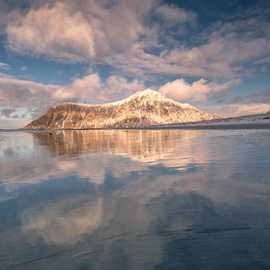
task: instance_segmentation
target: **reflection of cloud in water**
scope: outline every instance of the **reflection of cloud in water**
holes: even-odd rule
[[[132,172],[147,170],[148,166],[153,165],[160,165],[166,167],[172,167],[179,170],[185,170],[189,165],[205,163],[208,157],[207,150],[207,143],[203,143],[198,147],[198,140],[203,137],[202,132],[194,131],[161,130],[147,131],[141,131],[137,130],[131,131],[74,131],[40,132],[26,135],[32,137],[31,144],[33,146],[33,137],[35,142],[32,152],[22,158],[18,159],[14,155],[13,160],[7,161],[3,159],[0,162],[3,167],[3,177],[2,181],[5,181],[8,189],[12,190],[14,184],[33,183],[45,180],[51,177],[57,177],[69,174],[78,174],[81,178],[88,179],[96,184],[103,184],[106,174],[109,174],[115,177],[123,177]],[[18,137],[19,144],[21,139]]]
[[[98,185],[103,185],[107,173],[116,178],[128,176],[129,173],[143,170],[147,169],[143,167],[138,162],[134,162],[126,158],[119,156],[108,155],[98,154],[89,154],[89,155],[81,157],[77,159],[75,158],[67,160],[59,160],[56,165],[59,170],[63,173],[64,172],[67,174],[78,173],[82,179],[88,180]]]
[[[40,235],[48,244],[73,244],[80,240],[84,234],[88,234],[92,232],[98,227],[102,220],[103,210],[103,197],[99,197],[94,200],[87,200],[83,201],[75,199],[67,199],[58,201],[55,203],[51,203],[45,207],[40,209],[34,208],[25,211],[22,216],[22,230],[30,236],[34,233]]]
[[[32,134],[23,132],[2,132],[4,133],[0,133],[0,162],[4,162],[4,159],[8,159],[13,157],[16,156],[23,156],[27,155],[33,151],[34,143]]]
[[[57,201],[42,205],[42,207],[34,206],[24,211],[21,217],[21,230],[28,243],[35,245],[42,239],[51,247],[55,246],[67,249],[71,248],[73,257],[81,259],[82,257],[95,256],[95,259],[87,264],[93,269],[119,269],[117,264],[118,260],[129,258],[127,269],[143,269],[145,264],[154,265],[160,262],[162,255],[162,239],[155,233],[155,229],[152,225],[156,217],[146,206],[135,200],[114,196],[95,197],[95,194],[88,194],[88,197],[77,194],[74,199],[60,198]],[[145,238],[147,241],[137,241],[141,238]],[[70,257],[66,257],[65,260],[70,260]]]

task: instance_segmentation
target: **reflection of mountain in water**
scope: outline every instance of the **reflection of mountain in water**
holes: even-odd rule
[[[125,156],[135,161],[151,163],[160,163],[170,167],[182,167],[192,162],[197,162],[201,163],[207,161],[207,153],[206,149],[196,147],[196,138],[201,136],[204,132],[192,131],[162,130],[153,130],[115,131],[70,131],[48,132],[36,133],[35,135],[38,139],[41,145],[46,145],[54,154],[61,155],[71,155],[85,153],[98,153]]]
[[[190,166],[194,166],[206,164],[208,160],[208,145],[203,132],[193,131],[166,130],[144,131],[135,130],[131,131],[67,131],[28,133],[27,136],[15,136],[14,141],[10,135],[8,146],[9,144],[9,153],[14,153],[13,155],[9,154],[9,159],[6,158],[1,161],[1,173],[5,182],[10,190],[16,187],[13,185],[27,183],[31,184],[46,180],[51,177],[61,177],[69,174],[73,174],[77,175],[81,178],[86,179],[98,185],[103,184],[107,174],[117,178],[127,177],[131,173],[148,170],[150,166],[157,165],[183,171],[187,170]],[[30,142],[29,147],[26,146],[28,141]],[[24,142],[19,142],[21,138]],[[16,144],[12,143],[16,140]]]

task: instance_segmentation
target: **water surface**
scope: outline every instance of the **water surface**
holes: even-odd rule
[[[69,131],[30,133],[16,132],[8,133],[0,132],[0,269],[51,269],[83,270],[90,269],[143,269],[169,270],[174,269],[224,269],[243,270],[270,269],[270,130],[227,130],[198,131],[170,130],[140,131],[107,131]]]

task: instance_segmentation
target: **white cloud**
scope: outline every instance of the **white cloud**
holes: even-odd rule
[[[94,64],[99,63],[105,63],[137,76],[153,74],[171,74],[181,76],[216,77],[238,77],[244,73],[253,72],[251,66],[257,63],[264,63],[264,59],[269,58],[270,44],[270,23],[262,16],[257,18],[241,19],[223,23],[219,23],[196,35],[196,42],[186,45],[184,35],[182,39],[177,35],[186,27],[187,22],[194,22],[196,14],[173,5],[162,4],[157,0],[145,0],[144,2],[131,0],[105,1],[98,1],[92,0],[75,2],[70,0],[62,1],[57,1],[50,4],[33,6],[25,12],[18,12],[9,17],[6,29],[8,47],[20,53],[48,57],[56,61],[83,62]],[[155,52],[154,48],[158,48],[159,53]],[[174,30],[169,29],[173,24]],[[160,19],[152,21],[156,17]]]
[[[71,84],[72,85],[60,87],[57,90],[53,95],[54,98],[62,100],[65,99],[69,99],[76,98],[80,99],[87,98],[93,98],[93,96],[98,99],[99,92],[101,88],[101,83],[100,78],[98,74],[94,73],[95,74],[90,74],[82,78],[75,79]]]
[[[222,77],[238,75],[242,72],[248,71],[248,68],[240,66],[248,61],[251,64],[259,59],[266,57],[270,50],[270,37],[260,37],[248,39],[244,38],[237,34],[228,33],[220,37],[218,32],[218,36],[214,35],[204,44],[190,48],[181,47],[170,51],[165,56],[166,61],[172,65],[179,65],[180,62],[188,70],[195,75],[205,75]]]
[[[22,54],[30,54],[38,56],[45,56],[57,61],[80,62],[99,61],[108,63],[107,59],[114,55],[124,55],[131,50],[133,50],[133,45],[141,41],[145,48],[150,46],[158,46],[160,36],[169,24],[173,23],[179,26],[185,22],[194,20],[195,16],[192,12],[173,6],[163,4],[162,6],[158,0],[146,0],[142,3],[137,1],[129,0],[121,0],[113,2],[109,4],[105,1],[96,1],[92,0],[75,3],[68,0],[64,2],[55,2],[54,4],[37,6],[32,7],[25,13],[21,12],[13,13],[7,24],[6,30],[8,47],[12,50]],[[163,21],[161,25],[151,22],[151,17],[154,11]]]
[[[124,77],[113,75],[108,77],[106,80],[102,81],[97,73],[87,75],[82,78],[75,79],[69,86],[60,87],[54,94],[53,97],[58,100],[64,100],[66,99],[79,101],[83,102],[87,102],[102,103],[121,98],[129,95],[137,91],[145,89],[144,83],[142,81],[134,79],[135,80],[128,80]]]
[[[110,94],[111,92],[111,97],[115,99],[116,98],[120,96],[127,96],[135,92],[145,89],[145,85],[144,85],[143,81],[137,79],[131,80],[127,80],[127,79],[120,76],[112,75],[114,76],[111,76],[107,79],[106,84],[104,88],[109,90]]]
[[[10,68],[10,66],[6,63],[0,62],[0,71],[1,69],[6,70]]]
[[[131,0],[120,0],[111,2],[103,1],[90,1],[85,2],[85,6],[80,7],[81,12],[84,12],[85,16],[90,24],[92,25],[95,33],[95,47],[98,60],[99,59],[103,59],[111,54],[122,53],[128,50],[132,44],[138,40],[147,30],[144,20],[155,5],[156,0],[146,0],[143,2]]]
[[[10,76],[4,75],[0,75],[0,105],[7,106],[12,108],[23,107],[29,107],[29,109],[36,107],[43,108],[50,104],[50,97],[55,90],[59,86],[50,84],[48,85],[28,80],[20,80]]]
[[[88,61],[91,59],[101,59],[107,55],[124,51],[138,39],[145,30],[143,25],[145,14],[147,14],[156,1],[152,0],[147,0],[142,3],[129,0],[120,0],[109,4],[105,1],[96,1],[92,0],[75,3],[68,0],[64,2],[56,2],[53,4],[30,8],[27,13],[17,12],[16,17],[14,14],[7,25],[6,30],[9,48],[14,51],[24,54],[33,54],[39,56],[45,56],[57,61],[79,62]]]
[[[228,90],[240,83],[240,80],[235,80],[229,81],[225,83],[219,83],[209,82],[203,78],[194,82],[190,84],[183,79],[178,79],[174,81],[167,83],[159,88],[159,91],[169,97],[179,100],[186,100],[203,101],[207,100],[210,95],[216,93]]]
[[[252,19],[248,20],[242,20],[219,25],[199,34],[196,39],[196,43],[189,45],[185,45],[184,40],[172,36],[170,40],[174,46],[168,47],[166,43],[160,43],[160,36],[154,38],[159,46],[164,48],[163,52],[159,55],[151,53],[146,49],[144,40],[133,44],[129,51],[120,54],[116,54],[106,59],[109,64],[137,76],[151,74],[170,74],[184,76],[189,76],[227,78],[234,78],[248,74],[256,71],[256,64],[261,63],[267,64],[265,59],[268,59],[270,50],[270,23],[262,19]],[[165,33],[158,28],[159,34],[165,36],[171,33]]]
[[[167,22],[174,23],[181,23],[195,20],[196,19],[196,15],[194,13],[178,7],[174,5],[169,5],[165,4],[158,7],[155,12],[159,15],[161,16],[161,18]]]
[[[62,3],[57,3],[53,6],[46,5],[38,9],[30,9],[26,15],[18,13],[16,17],[8,24],[6,29],[9,48],[20,53],[28,53],[36,55],[45,55],[55,60],[76,62],[79,61],[85,61],[86,59],[95,55],[94,44],[93,30],[91,26],[84,18],[81,13],[70,10]]]

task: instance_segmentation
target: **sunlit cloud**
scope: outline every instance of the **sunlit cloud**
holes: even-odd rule
[[[52,95],[57,99],[68,99],[76,97],[80,98],[87,97],[89,98],[94,97],[98,99],[98,96],[101,85],[101,81],[99,75],[97,74],[89,74],[83,78],[79,78],[74,80],[71,84],[70,86],[65,87],[61,87]]]
[[[15,19],[12,20],[7,26],[8,45],[10,49],[22,54],[27,53],[40,56],[47,56],[55,60],[64,61],[69,61],[73,62],[82,61],[89,57],[94,56],[95,52],[94,50],[93,31],[91,27],[80,13],[74,13],[70,10],[62,3],[57,3],[53,6],[46,5],[38,9],[30,9],[26,15],[18,13]]]
[[[101,1],[93,1],[81,2],[77,5],[73,5],[72,1],[56,2],[50,5],[44,5],[37,8],[31,8],[25,13],[19,12],[11,18],[6,28],[8,47],[12,50],[22,54],[31,54],[39,56],[46,56],[56,61],[79,62],[86,62],[93,58],[101,58],[109,54],[120,52],[127,49],[144,31],[143,22],[144,17],[151,9],[156,1],[148,0],[143,4],[131,1],[120,0],[111,5],[107,5]]]
[[[180,33],[185,24],[196,21],[197,15],[193,12],[174,5],[162,4],[157,0],[148,0],[143,3],[122,0],[114,2],[109,5],[102,1],[82,1],[75,5],[72,1],[57,2],[31,7],[25,12],[17,11],[8,20],[6,26],[7,44],[10,49],[19,53],[47,57],[55,61],[98,63],[102,62],[121,69],[125,72],[138,76],[142,73],[157,74],[168,74],[192,76],[232,77],[252,71],[246,64],[264,63],[264,59],[269,57],[270,32],[269,21],[262,16],[255,18],[240,18],[236,20],[217,24],[210,28],[198,34],[197,40],[192,44],[188,44],[176,35],[175,31]],[[157,47],[163,51],[156,53],[150,50]],[[174,32],[167,29],[172,23],[174,27]]]
[[[180,23],[192,21],[196,19],[196,17],[195,13],[186,10],[178,7],[174,5],[170,5],[164,4],[165,5],[161,5],[154,11],[167,23],[171,23],[175,24],[176,23]]]
[[[183,79],[178,79],[174,81],[166,83],[166,84],[160,87],[159,91],[164,94],[172,98],[179,100],[186,100],[203,101],[207,100],[210,95],[228,90],[240,83],[240,80],[235,80],[229,81],[225,83],[219,83],[209,82],[203,78],[199,80],[192,83],[188,83]]]
[[[39,109],[46,108],[50,103],[50,97],[55,90],[59,87],[55,85],[47,85],[40,83],[28,80],[20,80],[10,76],[5,76],[0,76],[0,105],[9,107],[13,108],[24,107],[28,107],[30,111],[32,107],[33,108],[41,108]]]
[[[70,85],[65,87],[61,87],[54,93],[53,97],[61,100],[68,99],[87,102],[87,101],[96,103],[99,102],[103,103],[112,100],[114,100],[120,97],[127,96],[137,91],[143,90],[145,87],[143,82],[139,80],[128,80],[124,77],[113,75],[108,77],[106,80],[102,81],[100,77],[97,73],[93,73],[85,76],[81,78],[75,79]]]

